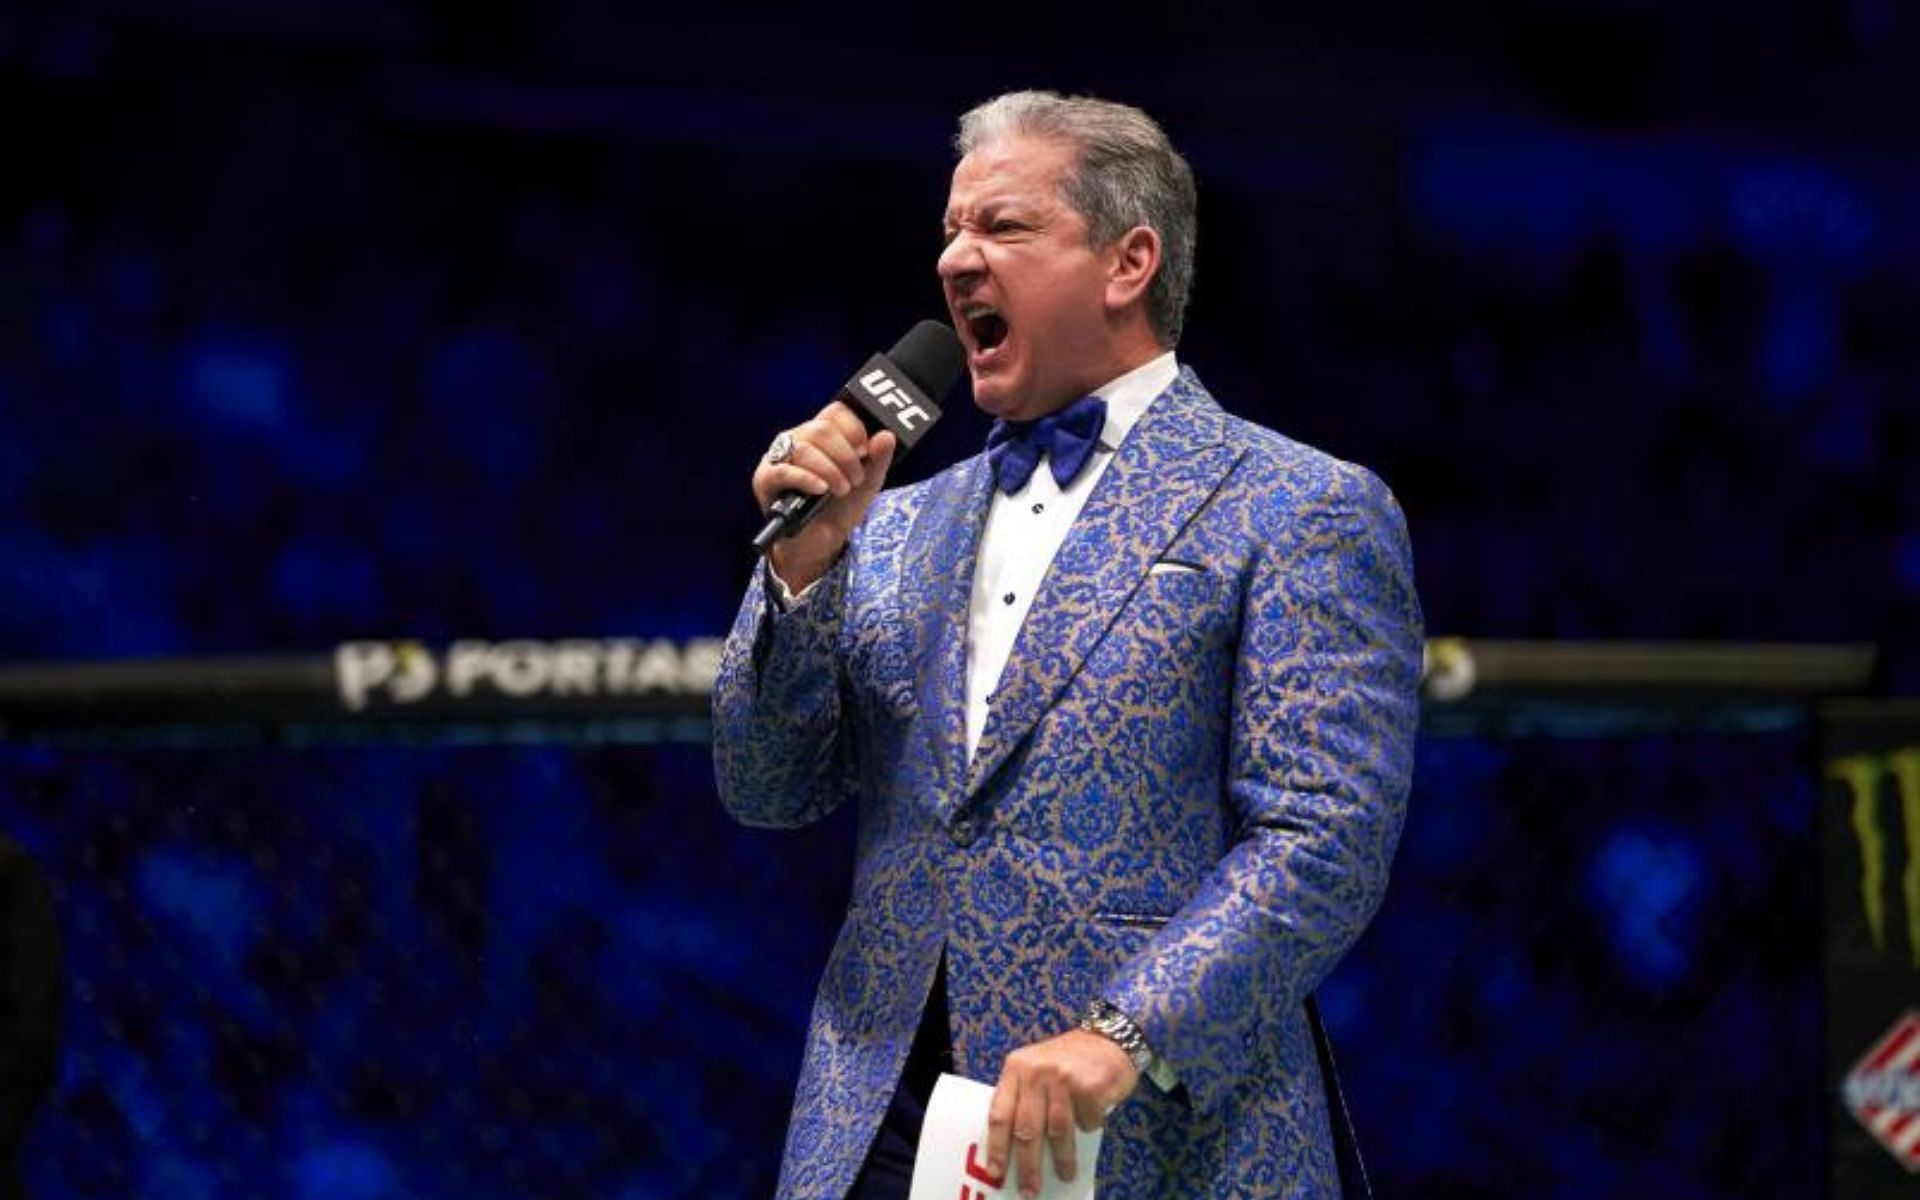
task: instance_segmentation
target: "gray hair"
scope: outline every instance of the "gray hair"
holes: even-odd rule
[[[1091,245],[1106,246],[1132,228],[1145,225],[1156,231],[1161,241],[1161,263],[1149,291],[1148,316],[1163,345],[1174,348],[1181,334],[1193,277],[1197,198],[1192,170],[1157,123],[1139,108],[1082,96],[1065,96],[1044,90],[1004,93],[963,114],[953,143],[960,156],[1012,136],[1058,138],[1076,147],[1079,162],[1064,184],[1064,197],[1087,221]]]

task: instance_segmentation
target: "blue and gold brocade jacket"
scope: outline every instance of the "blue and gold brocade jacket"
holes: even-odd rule
[[[973,761],[965,753],[966,628],[973,565],[993,486],[984,454],[879,498],[841,560],[791,612],[775,608],[757,571],[728,642],[714,698],[716,773],[726,807],[746,824],[795,827],[850,801],[860,809],[853,898],[818,990],[781,1173],[781,1200],[842,1200],[892,1096],[943,952],[957,1071],[991,1083],[1009,1050],[1065,1031],[1096,995],[1132,1015],[1181,1082],[1170,1094],[1146,1082],[1112,1114],[1098,1167],[1101,1200],[1339,1196],[1327,1097],[1303,1006],[1380,905],[1404,814],[1415,736],[1422,633],[1404,521],[1390,493],[1372,474],[1225,413],[1186,369],[1126,438],[1061,547],[1016,640]]]

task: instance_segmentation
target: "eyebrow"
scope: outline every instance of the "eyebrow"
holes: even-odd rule
[[[1015,197],[993,197],[979,204],[975,210],[974,217],[977,222],[983,222],[1004,214],[1010,210],[1018,212],[1020,208],[1020,200]],[[951,213],[943,214],[941,225],[942,235],[951,234],[960,224]]]

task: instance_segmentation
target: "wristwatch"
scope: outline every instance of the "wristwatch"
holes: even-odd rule
[[[1078,1028],[1106,1037],[1120,1047],[1128,1056],[1137,1072],[1146,1075],[1156,1058],[1138,1024],[1124,1012],[1104,999],[1094,999],[1078,1021]]]

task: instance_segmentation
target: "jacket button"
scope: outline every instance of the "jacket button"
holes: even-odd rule
[[[971,845],[977,838],[980,831],[978,822],[970,816],[962,816],[955,819],[950,830],[953,841],[958,845],[963,847]]]

